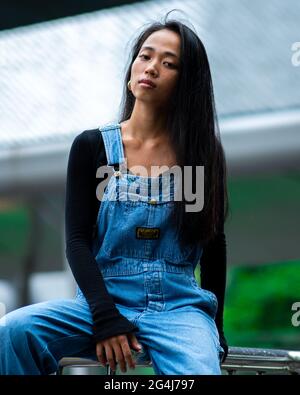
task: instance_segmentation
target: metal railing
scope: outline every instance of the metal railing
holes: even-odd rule
[[[228,374],[235,374],[238,372],[244,373],[249,372],[254,373],[259,375],[264,374],[300,374],[300,351],[285,350],[279,349],[252,348],[234,347],[229,347],[228,355],[225,361],[221,366],[223,371],[227,371]]]
[[[255,374],[259,375],[266,374],[289,374],[300,375],[300,351],[285,350],[279,349],[252,348],[236,347],[229,347],[229,351],[226,360],[221,364],[222,373],[231,375],[240,373],[243,374]],[[83,367],[87,368],[92,367],[100,367],[103,369],[102,365],[98,362],[93,360],[80,358],[75,358],[62,358],[59,363],[57,374],[63,374],[63,369],[69,367]],[[136,357],[136,367],[152,367],[152,364],[150,360],[140,360]],[[111,371],[109,365],[106,365],[106,375],[115,375],[116,373]]]

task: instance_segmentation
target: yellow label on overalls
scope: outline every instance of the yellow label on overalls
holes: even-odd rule
[[[158,239],[160,235],[160,229],[158,228],[151,228],[141,227],[137,227],[136,230],[136,238],[139,239]]]

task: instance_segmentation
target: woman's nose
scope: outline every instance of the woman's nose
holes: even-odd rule
[[[156,75],[157,73],[157,71],[155,65],[152,63],[147,66],[145,71],[148,73],[153,74],[151,75]]]

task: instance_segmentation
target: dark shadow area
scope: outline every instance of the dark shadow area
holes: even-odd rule
[[[102,9],[109,8],[126,4],[136,3],[142,1],[132,0],[53,0],[49,2],[37,0],[28,0],[24,1],[20,0],[2,0],[0,8],[1,17],[0,20],[0,30],[10,29],[18,27],[52,20],[95,11]]]

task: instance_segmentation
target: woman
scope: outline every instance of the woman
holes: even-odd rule
[[[59,359],[66,356],[90,357],[109,364],[114,371],[118,363],[122,372],[135,367],[132,349],[151,359],[155,374],[221,374],[220,364],[226,357],[228,349],[223,330],[223,311],[226,276],[226,245],[224,231],[224,223],[227,213],[226,168],[223,149],[216,131],[217,126],[209,64],[203,44],[194,32],[181,22],[167,19],[162,23],[153,23],[142,32],[135,42],[126,76],[125,93],[120,122],[112,123],[95,130],[87,130],[78,135],[73,142],[69,157],[66,194],[66,254],[79,289],[75,299],[49,301],[24,307],[5,315],[5,325],[0,325],[0,374],[48,374],[56,370]],[[186,210],[187,203],[184,179],[190,181],[195,192],[197,171],[189,175],[182,171],[182,200],[174,199],[178,186],[170,170],[177,168],[185,170],[187,166],[204,166],[205,195],[203,209],[195,211]],[[200,260],[202,289],[194,279],[194,270]],[[103,165],[114,173],[108,178],[98,174]],[[157,166],[165,165],[169,170],[161,172]],[[168,179],[168,189],[161,181]]]

